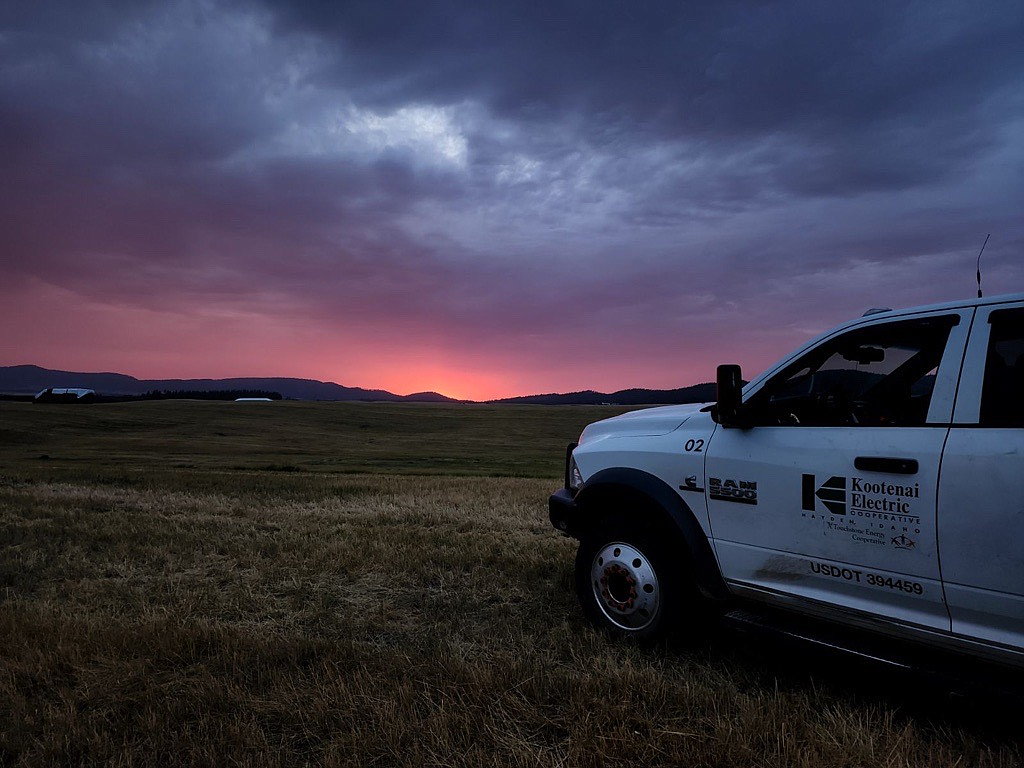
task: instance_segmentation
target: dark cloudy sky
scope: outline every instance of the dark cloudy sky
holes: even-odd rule
[[[873,306],[901,306],[973,296],[975,256],[989,232],[982,277],[986,294],[1024,291],[1024,4],[1020,0],[885,2],[434,2],[48,2],[4,0],[0,10],[0,362],[160,377],[259,375],[301,376],[402,392],[430,389],[473,398],[590,388],[675,387],[712,379],[717,362],[740,362],[750,376],[807,338]]]

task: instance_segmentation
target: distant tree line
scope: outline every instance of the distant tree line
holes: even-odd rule
[[[209,391],[189,390],[153,390],[140,394],[132,395],[128,394],[114,395],[92,394],[82,398],[54,396],[46,396],[39,398],[29,394],[0,394],[0,401],[13,401],[53,403],[59,402],[98,403],[130,402],[154,400],[179,399],[187,399],[233,401],[239,398],[268,398],[272,400],[282,400],[283,396],[277,392],[261,390],[239,389],[241,390],[213,390]]]
[[[208,391],[186,390],[152,390],[131,399],[152,400],[179,399],[214,400],[232,401],[240,398],[268,398],[272,400],[282,400],[281,393],[261,390],[240,389],[238,390],[214,390]]]

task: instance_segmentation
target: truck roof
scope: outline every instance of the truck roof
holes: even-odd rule
[[[795,357],[827,337],[863,323],[889,318],[907,317],[922,313],[945,310],[951,310],[994,305],[1004,303],[1024,301],[1024,293],[1013,293],[980,298],[975,297],[946,302],[908,307],[899,309],[870,310],[867,314],[843,322],[809,339],[781,360],[767,368],[749,381],[744,390],[757,385],[784,362]]]
[[[926,305],[915,306],[899,309],[887,309],[881,310],[871,309],[863,316],[872,316],[884,313],[890,313],[894,315],[927,311],[989,305],[1024,300],[1024,293],[1011,293],[979,298],[975,297]]]

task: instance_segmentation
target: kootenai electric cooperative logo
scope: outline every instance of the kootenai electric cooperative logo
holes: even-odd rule
[[[815,499],[819,500],[833,515],[842,516],[846,515],[847,497],[847,478],[843,476],[833,476],[816,488],[816,480],[814,474],[802,474],[802,507],[804,511],[816,512]]]

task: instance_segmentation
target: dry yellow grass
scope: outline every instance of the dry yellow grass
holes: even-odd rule
[[[808,675],[787,659],[723,638],[701,649],[665,648],[653,652],[610,644],[585,626],[570,589],[573,543],[553,533],[546,519],[545,497],[558,483],[563,444],[595,411],[291,404],[269,417],[228,404],[155,404],[44,409],[0,403],[0,764],[207,765],[404,765],[1019,766],[1022,748],[1011,729],[921,703],[916,697],[858,686],[821,668]],[[377,443],[351,444],[369,422],[394,464],[405,454],[430,474],[357,471],[382,459]],[[552,423],[568,433],[554,442]],[[460,450],[470,469],[460,474]],[[217,432],[244,435],[233,442]]]

